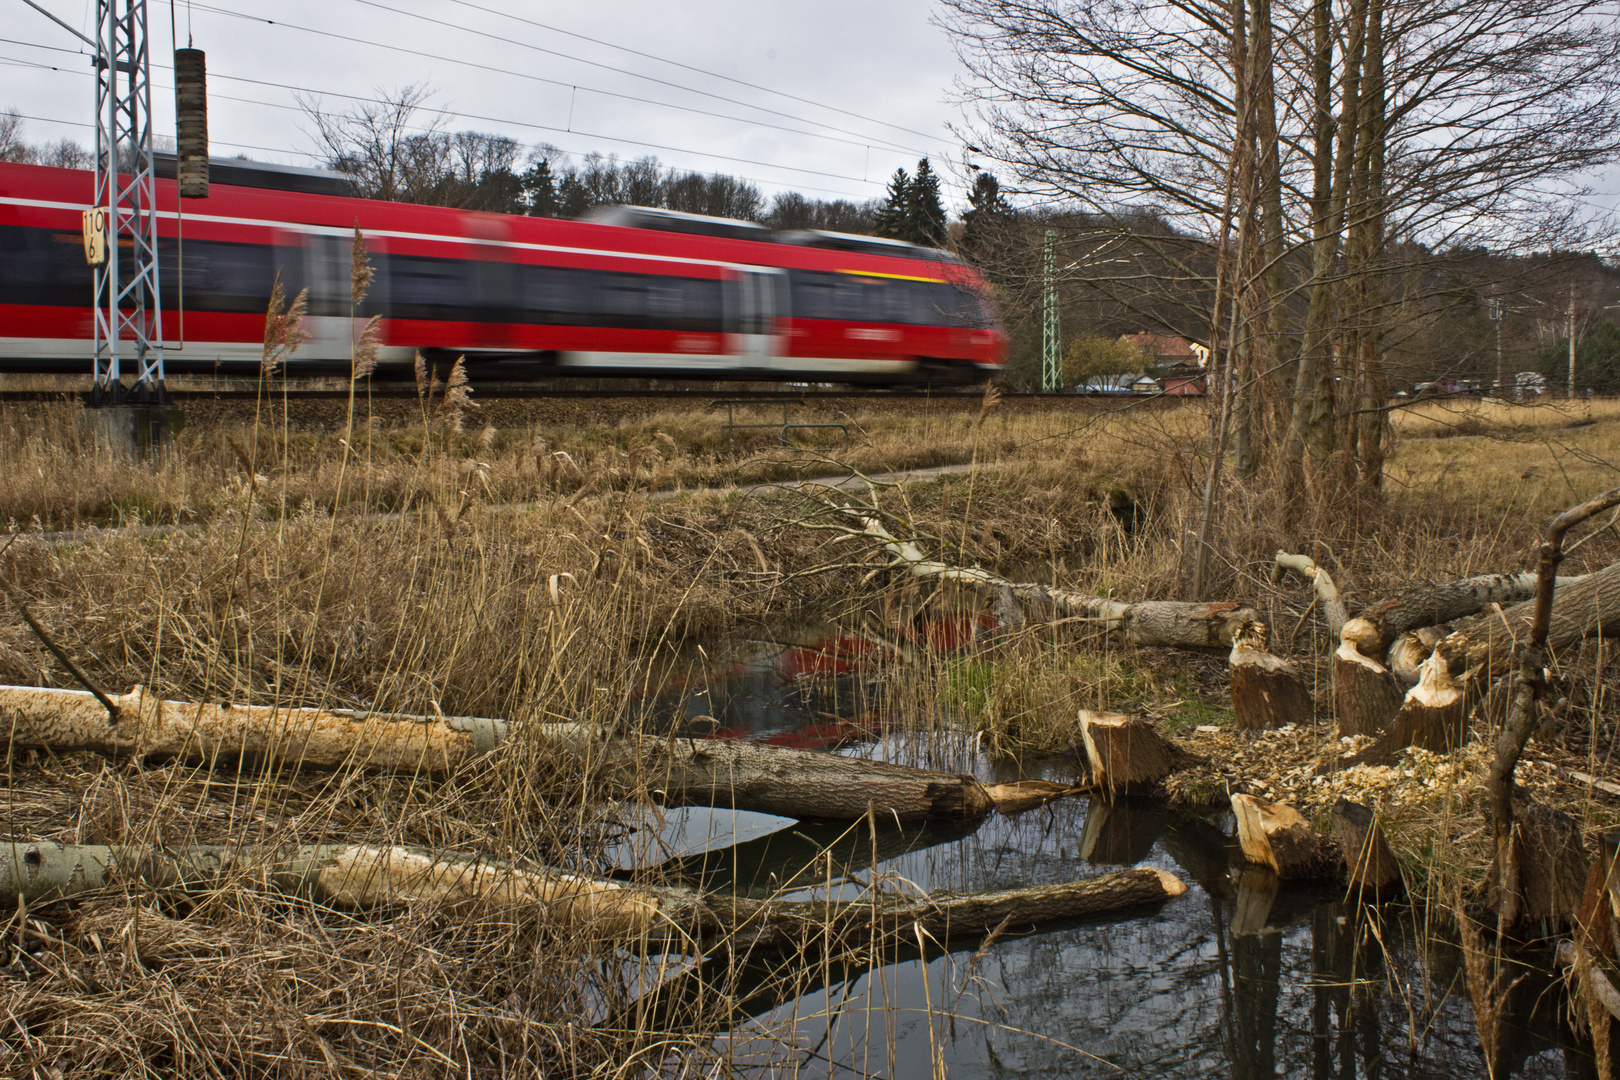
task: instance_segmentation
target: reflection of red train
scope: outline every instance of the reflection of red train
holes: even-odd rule
[[[965,382],[997,371],[1007,344],[978,275],[944,253],[879,239],[815,233],[777,234],[747,223],[625,208],[598,222],[564,221],[365,200],[335,194],[331,174],[222,162],[215,165],[211,198],[185,201],[177,223],[175,184],[158,181],[163,334],[172,345],[167,370],[253,370],[260,358],[264,308],[278,270],[293,290],[308,288],[311,338],[289,367],[310,372],[346,368],[355,325],[349,306],[349,248],[355,226],[364,230],[377,276],[359,316],[382,315],[383,363],[408,364],[417,349],[444,358],[465,354],[476,375],[495,377],[570,372],[895,382],[918,377]],[[93,199],[93,173],[0,163],[0,369],[85,371],[91,348],[92,277],[82,255],[80,214]]]

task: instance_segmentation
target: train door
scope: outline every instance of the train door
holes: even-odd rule
[[[727,283],[727,324],[732,337],[732,351],[739,366],[767,370],[786,366],[786,320],[788,316],[789,293],[786,272],[779,269],[751,268],[738,272],[736,279]]]
[[[283,277],[283,285],[289,305],[300,291],[307,291],[305,319],[302,326],[308,337],[291,359],[294,368],[302,361],[327,361],[348,360],[352,330],[350,315],[350,241],[342,237],[302,232],[284,231],[276,235],[276,260]]]

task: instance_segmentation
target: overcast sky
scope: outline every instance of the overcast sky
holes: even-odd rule
[[[374,97],[420,81],[434,91],[429,104],[451,112],[450,127],[504,133],[527,145],[545,142],[580,156],[595,150],[628,159],[653,154],[665,165],[744,176],[769,195],[790,188],[818,198],[879,198],[892,171],[928,155],[946,183],[948,202],[960,209],[963,146],[946,128],[959,114],[946,100],[960,68],[947,36],[930,22],[930,0],[752,0],[291,0],[169,4],[150,2],[156,133],[173,137],[171,13],[182,47],[188,39],[208,57],[212,153],[316,165],[313,126],[298,106],[295,89],[338,112],[356,105],[347,95]],[[89,146],[93,94],[86,45],[18,0],[0,0],[0,107],[25,115],[24,138],[37,143],[69,137]],[[36,0],[70,25],[93,37],[93,0]]]

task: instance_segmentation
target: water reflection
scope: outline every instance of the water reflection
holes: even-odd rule
[[[991,940],[889,942],[873,955],[716,959],[642,1003],[649,1024],[684,994],[732,1002],[734,1026],[719,1047],[739,1070],[770,1076],[999,1077],[1134,1076],[1393,1080],[1485,1076],[1458,953],[1419,912],[1387,906],[1381,915],[1349,905],[1336,893],[1286,888],[1241,864],[1229,820],[1176,817],[1153,803],[1072,799],[1014,817],[992,816],[976,826],[911,828],[742,820],[743,842],[729,847],[720,840],[740,819],[734,812],[691,810],[665,824],[679,835],[632,860],[710,889],[759,896],[854,898],[875,883],[891,889],[972,892],[1067,881],[1142,863],[1170,870],[1189,883],[1189,892],[1155,911]],[[712,714],[722,734],[797,745],[839,745],[883,757],[940,759],[882,721],[857,661],[868,654],[847,641],[831,646],[800,643],[790,664],[773,652],[707,692],[700,704],[665,705],[669,719]],[[1505,1019],[1508,1035],[1499,1077],[1595,1077],[1562,1014],[1558,985],[1532,973],[1513,992]],[[950,765],[992,781],[1028,776],[1070,781],[1077,765],[1064,757],[1017,763],[985,761],[961,743],[947,754]]]

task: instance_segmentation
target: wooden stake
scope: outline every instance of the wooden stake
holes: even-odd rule
[[[1267,632],[1265,624],[1256,621],[1248,624],[1239,632],[1229,656],[1229,669],[1234,713],[1238,727],[1245,729],[1266,729],[1314,722],[1314,705],[1301,673],[1295,665],[1267,651],[1265,647]]]
[[[1270,868],[1281,881],[1332,879],[1339,874],[1340,861],[1330,842],[1316,834],[1302,816],[1292,807],[1250,795],[1232,794],[1231,801],[1237,824],[1237,834],[1244,857],[1249,862]]]

